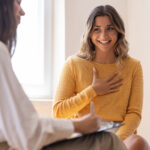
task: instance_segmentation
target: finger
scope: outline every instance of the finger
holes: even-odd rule
[[[102,120],[98,117],[97,121],[98,129],[96,130],[100,130],[101,126],[101,124]]]
[[[120,90],[118,89],[110,89],[110,90],[102,94],[104,95],[112,93],[117,92]]]
[[[108,82],[112,80],[112,79],[118,75],[118,73],[116,72],[112,74],[107,78],[106,79]]]
[[[118,83],[110,86],[110,89],[114,89],[119,87],[124,84],[122,83],[122,81],[121,83]]]
[[[109,91],[104,94],[107,94],[117,92],[120,90],[118,89],[113,89],[109,90]]]
[[[95,114],[95,111],[94,102],[91,102],[90,105],[90,110],[91,114]]]
[[[115,80],[109,82],[109,85],[117,84],[118,83],[122,83],[123,78],[119,78]]]
[[[98,74],[96,69],[97,68],[93,67],[93,79],[94,79],[98,78]]]

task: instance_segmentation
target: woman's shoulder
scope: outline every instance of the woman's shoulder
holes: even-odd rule
[[[1,41],[0,42],[0,55],[1,53],[0,57],[2,57],[2,54],[6,54],[9,55],[8,49],[6,45]]]
[[[137,59],[130,56],[131,57],[126,58],[124,65],[124,66],[127,70],[134,71],[138,69],[136,68],[141,68],[142,70],[142,64],[141,66],[140,60]]]
[[[11,63],[11,61],[8,49],[6,45],[2,42],[0,40],[0,69],[5,68],[6,70]]]
[[[125,63],[129,65],[136,65],[140,63],[140,60],[137,59],[130,56],[129,57],[125,59]]]
[[[89,61],[87,60],[82,58],[76,55],[71,55],[73,56],[69,56],[66,61],[68,63],[73,63],[77,64],[82,63],[87,63]]]

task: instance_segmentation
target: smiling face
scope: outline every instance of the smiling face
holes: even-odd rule
[[[16,19],[16,23],[17,25],[20,24],[21,16],[24,16],[25,14],[23,10],[20,5],[21,4],[21,0],[14,0],[14,11]]]
[[[114,51],[114,48],[118,38],[118,34],[113,25],[109,17],[107,16],[99,16],[95,18],[95,22],[92,30],[91,33],[90,37],[95,47],[96,52],[97,51],[99,50],[103,52],[107,52]]]

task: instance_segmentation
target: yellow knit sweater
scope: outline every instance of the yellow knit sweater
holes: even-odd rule
[[[54,117],[61,118],[81,117],[85,115],[90,112],[90,108],[89,104],[92,100],[95,105],[95,113],[100,116],[101,119],[108,121],[119,121],[123,122],[123,126],[121,126],[117,132],[117,134],[123,140],[135,132],[139,124],[141,119],[141,115],[143,96],[143,79],[142,68],[140,62],[130,57],[125,59],[123,63],[123,68],[121,69],[114,64],[101,64],[91,61],[86,60],[78,57],[77,55],[69,57],[64,66],[56,92],[55,99],[55,103],[53,107],[53,111]],[[94,90],[91,85],[93,77],[93,67],[95,67],[98,72],[100,79],[104,78],[108,76],[114,72],[118,71],[123,78],[123,84],[120,88],[121,91],[101,96],[98,96]]]

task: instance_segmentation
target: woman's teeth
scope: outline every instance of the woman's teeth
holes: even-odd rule
[[[97,41],[102,44],[106,44],[110,43],[110,40],[106,41]]]

